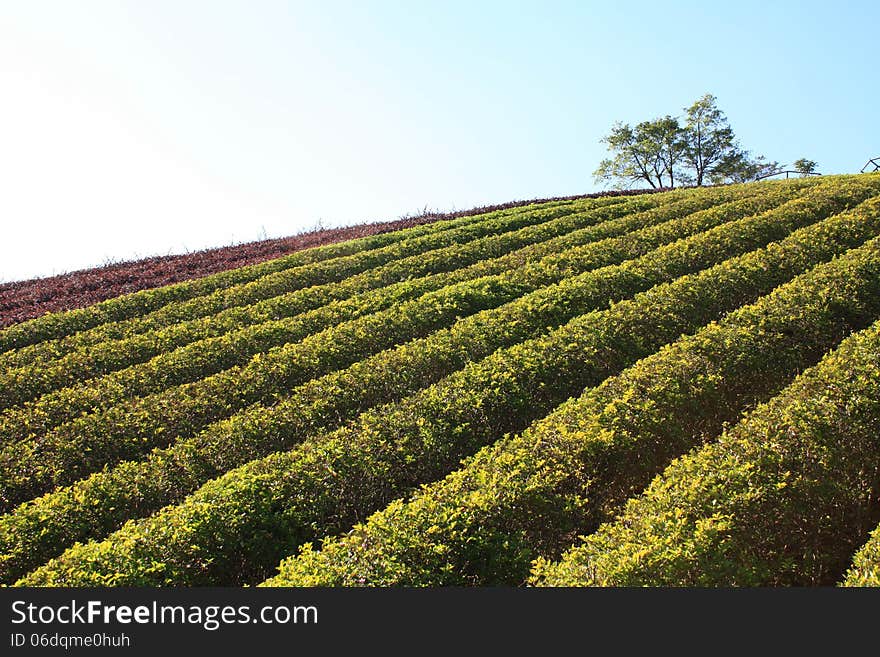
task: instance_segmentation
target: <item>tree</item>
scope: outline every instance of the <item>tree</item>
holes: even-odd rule
[[[613,183],[618,187],[624,187],[626,182],[630,184],[643,180],[647,181],[653,189],[662,183],[654,179],[650,164],[651,154],[642,147],[641,140],[636,136],[636,132],[630,125],[618,122],[613,127],[610,134],[600,140],[606,144],[609,150],[615,153],[614,157],[603,159],[594,173],[597,182]]]
[[[685,109],[686,113],[685,127],[683,134],[686,145],[685,157],[694,174],[696,186],[701,186],[706,178],[711,176],[718,164],[734,155],[737,150],[733,133],[724,114],[717,107],[714,95],[707,94]]]
[[[814,173],[817,167],[817,162],[802,157],[793,163],[793,168],[804,176]]]
[[[681,177],[678,168],[684,155],[686,145],[684,141],[678,119],[669,116],[642,122],[633,127],[619,122],[614,125],[610,134],[601,140],[615,156],[602,160],[594,173],[597,182],[610,182],[622,187],[644,180],[653,188],[663,188],[665,183],[664,178],[668,179],[668,186],[673,188],[677,176]]]
[[[668,186],[673,188],[676,183],[693,182],[699,186],[706,183],[744,182],[779,171],[779,162],[769,162],[762,156],[754,158],[739,145],[725,115],[717,106],[717,100],[712,94],[706,94],[685,110],[684,125],[675,117],[667,116],[639,123],[635,127],[619,122],[614,125],[610,134],[602,139],[614,156],[602,160],[594,173],[596,181],[625,188],[643,180],[653,188]],[[813,171],[816,163],[802,159],[805,174]]]
[[[777,161],[768,161],[762,156],[752,157],[749,151],[735,148],[723,156],[713,168],[709,175],[710,181],[716,184],[727,183],[740,183],[753,181],[760,177],[774,174],[782,169]]]
[[[668,115],[662,118],[643,124],[645,132],[653,142],[658,145],[659,159],[662,165],[662,169],[669,180],[669,187],[674,187],[677,177],[682,183],[689,177],[679,168],[684,159],[687,149],[687,143],[684,132],[677,119]]]

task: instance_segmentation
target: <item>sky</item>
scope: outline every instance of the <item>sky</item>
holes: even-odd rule
[[[40,277],[133,258],[184,252],[327,227],[394,219],[426,209],[449,210],[502,202],[600,191],[591,174],[607,152],[600,141],[615,121],[635,122],[668,114],[676,115],[704,93],[713,93],[744,148],[787,165],[802,156],[817,161],[821,173],[854,173],[879,152],[880,76],[876,67],[876,30],[880,20],[880,3],[875,1],[764,2],[452,2],[100,1],[0,0],[0,282]]]

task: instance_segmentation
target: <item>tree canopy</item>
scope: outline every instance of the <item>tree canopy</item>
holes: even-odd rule
[[[681,128],[677,119],[669,116],[650,121],[644,121],[633,127],[621,123],[615,124],[610,134],[603,139],[615,156],[601,162],[596,172],[597,178],[610,181],[621,180],[631,182],[646,181],[654,188],[674,186],[677,170],[685,154],[686,145],[681,139]]]
[[[684,110],[683,119],[667,115],[663,117],[641,122],[634,126],[621,122],[615,123],[610,133],[602,139],[613,156],[602,160],[594,173],[596,181],[620,188],[629,187],[638,182],[647,182],[652,188],[673,187],[677,184],[694,184],[700,186],[706,183],[745,182],[780,170],[778,162],[768,161],[762,156],[754,156],[740,146],[726,116],[717,106],[717,100],[712,94],[706,94]],[[804,174],[813,172],[817,163],[803,159],[795,163],[796,168],[799,162],[810,170],[802,170]]]
[[[793,166],[794,170],[804,175],[815,173],[817,166],[817,162],[804,158],[802,158],[795,161],[792,166]]]

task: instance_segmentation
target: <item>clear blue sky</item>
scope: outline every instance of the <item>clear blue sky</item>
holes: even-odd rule
[[[114,260],[195,249],[294,233],[322,223],[331,226],[389,219],[424,208],[451,209],[509,200],[595,192],[592,172],[606,151],[599,141],[616,119],[631,122],[678,112],[702,94],[713,92],[744,147],[783,163],[809,156],[824,173],[857,172],[869,157],[880,155],[880,81],[876,61],[880,2],[800,2],[311,2],[64,1],[8,0],[0,4],[0,281],[48,275]]]

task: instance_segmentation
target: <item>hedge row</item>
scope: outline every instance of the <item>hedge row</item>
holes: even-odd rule
[[[135,334],[162,328],[178,322],[204,317],[232,307],[247,305],[295,290],[337,281],[398,259],[543,221],[575,212],[571,206],[517,212],[510,216],[477,220],[470,218],[461,226],[431,231],[411,239],[397,239],[380,248],[357,251],[353,254],[294,266],[280,266],[265,275],[229,286],[224,286],[204,294],[190,294],[188,298],[160,304],[158,308],[132,314],[131,308],[119,319],[112,321],[107,316],[87,331],[84,327],[65,332],[56,337],[67,338],[52,341],[34,340],[40,342],[10,357],[22,365],[33,361],[35,354],[48,354],[53,358],[64,355],[73,348],[92,346],[108,340],[130,337]],[[74,315],[91,313],[99,318],[103,306],[117,304],[125,306],[130,297],[148,295],[159,297],[173,295],[180,286],[198,287],[199,282],[219,276],[234,276],[248,268],[242,268],[187,282],[137,293],[104,302],[88,308],[46,316],[33,321],[68,318],[75,320]],[[0,332],[0,346],[7,332],[18,332],[32,323],[27,322]],[[279,261],[269,261],[255,267],[269,266]],[[618,199],[611,199],[615,205],[624,202]],[[290,255],[292,259],[308,250]],[[5,367],[12,363],[3,361]]]
[[[307,383],[270,410],[258,405],[166,450],[154,452],[145,462],[129,462],[23,505],[0,520],[0,573],[6,582],[57,553],[71,543],[111,531],[127,518],[148,514],[166,504],[179,500],[209,479],[246,462],[278,450],[288,449],[305,436],[338,424],[375,405],[411,393],[505,344],[512,344],[572,316],[661,281],[723,259],[727,254],[740,253],[786,233],[792,224],[808,223],[810,215],[823,215],[832,201],[815,196],[811,201],[791,202],[788,213],[774,212],[720,227],[667,246],[624,265],[588,272],[493,311],[478,314],[446,330],[360,362],[347,369]]]
[[[313,264],[375,250],[399,243],[504,216],[528,214],[536,209],[559,208],[563,211],[567,208],[600,206],[622,202],[623,198],[608,197],[583,201],[564,201],[499,211],[484,215],[468,216],[421,225],[401,230],[303,250],[280,258],[159,288],[144,290],[105,301],[86,308],[50,314],[4,329],[0,333],[0,352],[84,331],[109,322],[117,322],[152,312],[166,305],[210,294],[216,291],[250,282],[288,269]]]
[[[566,553],[558,564],[537,563],[534,582],[544,585],[653,585],[740,586],[828,585],[839,580],[855,550],[864,543],[880,515],[876,504],[880,465],[880,322],[852,336],[777,396],[756,409],[714,443],[673,462],[639,497],[630,501],[618,521],[603,526],[579,546]],[[875,252],[870,268],[875,277],[880,276],[880,263]]]
[[[781,242],[652,289],[633,298],[577,318],[549,334],[497,352],[405,400],[363,414],[356,423],[229,472],[203,486],[180,505],[167,508],[150,518],[130,522],[103,541],[77,545],[18,582],[30,585],[68,585],[231,584],[260,581],[284,554],[306,541],[342,530],[421,482],[435,480],[450,471],[460,459],[509,431],[518,431],[569,397],[617,372],[674,339],[767,292],[806,269],[852,246],[857,230],[845,231],[836,242],[822,224],[796,232]],[[829,238],[816,242],[817,233]]]
[[[500,210],[564,201],[576,201],[604,196],[633,196],[668,191],[663,189],[642,190],[630,189],[560,197],[514,201],[443,213],[429,212],[396,220],[331,229],[321,229],[289,236],[175,255],[151,257],[134,261],[122,262],[45,278],[0,284],[0,328],[46,314],[88,306],[104,300],[144,289],[153,288],[285,256],[295,251],[464,216],[483,215]]]
[[[559,555],[577,533],[588,533],[618,510],[626,499],[642,490],[669,460],[721,432],[724,423],[736,421],[743,409],[770,397],[852,331],[866,327],[880,315],[880,240],[874,239],[867,245],[808,272],[757,301],[664,348],[557,410],[522,433],[481,450],[465,467],[422,489],[408,502],[397,501],[340,539],[326,541],[318,552],[307,544],[300,555],[283,562],[272,586],[379,586],[518,585],[527,579],[532,559]],[[880,233],[880,197],[872,203],[876,227]],[[862,221],[856,212],[848,220]]]
[[[866,544],[857,552],[842,584],[843,586],[854,587],[880,586],[880,525],[872,533]]]
[[[380,286],[414,277],[412,268],[419,257],[409,256],[348,277],[342,280],[283,293],[251,304],[233,306],[214,313],[144,331],[145,349],[149,349],[153,338],[160,334],[164,351],[202,337],[216,336],[250,324],[291,316]],[[536,223],[537,239],[553,234],[554,228],[562,232],[588,224],[594,229],[604,228],[603,221],[610,223],[606,237],[647,225],[636,222],[625,228],[608,220],[652,208],[660,209],[679,200],[699,210],[712,205],[706,199],[713,199],[717,203],[759,194],[763,191],[779,193],[786,189],[790,193],[827,181],[816,179],[805,179],[778,184],[762,183],[755,185],[696,190],[691,192],[675,191],[659,194],[655,201],[645,196],[590,210],[563,213],[558,223],[552,218]],[[143,330],[137,317],[130,322],[113,323],[55,340],[49,340],[0,355],[0,369],[50,363],[73,351],[91,351],[98,345],[107,345],[112,351],[102,351],[103,356],[110,359],[103,369],[115,369],[112,353],[113,342],[131,339]],[[527,258],[557,251],[566,246],[579,244],[584,237],[579,229],[538,244],[534,244],[502,257],[515,263]],[[415,271],[448,271],[447,261],[460,245],[454,244],[419,255],[432,254]],[[485,273],[497,273],[504,270],[505,260],[498,258],[476,263],[475,267],[490,267]],[[555,218],[559,210],[535,210]],[[550,230],[545,232],[545,225],[552,220]]]
[[[341,302],[337,302],[291,318],[266,322],[219,337],[202,340],[106,376],[48,394],[35,401],[0,413],[0,442],[11,442],[35,437],[83,413],[109,407],[122,401],[163,391],[173,386],[197,380],[246,362],[257,354],[304,338],[334,325],[386,309],[461,280],[471,280],[481,273],[498,269],[496,259],[449,273],[404,282]],[[592,266],[616,263],[641,254],[662,244],[724,222],[780,204],[792,196],[786,188],[779,194],[769,193],[764,196],[718,206],[687,221],[675,220],[694,208],[692,203],[669,203],[664,207],[577,231],[577,236],[564,236],[566,245],[575,241],[589,244],[589,235],[598,238],[610,233],[617,234],[647,222],[650,227],[637,230],[615,240],[607,239],[589,247],[590,253],[601,253],[602,257],[592,261]],[[513,271],[522,269],[528,261],[504,257],[503,278],[509,280]],[[572,256],[555,254],[545,257],[543,262],[557,270],[564,259],[576,257],[583,262],[582,251],[575,251]],[[107,351],[119,346],[110,342]]]
[[[288,344],[256,356],[247,366],[232,368],[200,380],[120,404],[105,411],[80,417],[36,438],[5,444],[0,451],[0,506],[3,510],[54,488],[72,482],[108,464],[138,457],[153,447],[164,445],[177,438],[189,436],[207,425],[255,402],[266,403],[308,380],[348,366],[362,358],[452,324],[461,317],[509,302],[524,294],[584,270],[620,260],[685,235],[691,234],[766,204],[762,201],[724,206],[695,215],[693,219],[665,222],[647,235],[636,233],[546,258],[542,262],[503,274],[453,285],[392,308],[331,327],[296,343]],[[780,235],[791,225],[783,220],[772,223],[770,238],[758,231],[764,241]],[[8,422],[8,430],[34,429],[27,414],[22,421]],[[68,408],[75,408],[82,398],[73,391],[63,393]],[[808,215],[790,212],[796,226]],[[92,399],[100,399],[104,390],[87,390]],[[274,333],[281,345],[286,341],[282,329]],[[163,376],[163,370],[153,370],[149,376]]]
[[[442,286],[460,269],[464,269],[475,279],[490,261],[517,249],[579,229],[603,236],[618,235],[632,229],[628,222],[609,220],[643,208],[644,201],[633,201],[585,213],[575,213],[541,223],[418,254],[377,267],[337,282],[301,289],[246,306],[238,306],[210,315],[159,329],[81,347],[54,359],[38,358],[33,352],[27,364],[8,368],[0,374],[0,408],[14,406],[51,391],[137,364],[174,349],[209,337],[222,336],[247,327],[274,321],[289,321],[299,314],[370,291],[378,291],[378,298],[366,307],[384,308],[401,299],[394,289],[375,289],[436,274],[428,280],[432,290]]]

